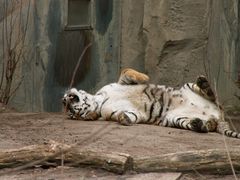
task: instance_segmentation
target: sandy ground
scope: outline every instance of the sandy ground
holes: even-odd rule
[[[218,148],[225,148],[223,137],[216,133],[197,133],[185,130],[147,125],[140,124],[131,126],[122,126],[115,122],[99,121],[83,121],[71,120],[61,113],[26,113],[6,112],[4,113],[0,113],[0,148],[5,149],[20,148],[28,145],[41,144],[48,140],[52,140],[69,144],[78,143],[81,148],[94,150],[127,153],[134,157],[139,157],[178,152],[194,150],[202,150]],[[102,177],[113,179],[121,177],[101,170],[87,169],[68,168],[64,170],[65,179],[74,179],[74,171],[76,176],[77,177],[96,178]],[[49,172],[58,176],[60,176],[59,169],[55,168],[56,169],[38,170],[27,170],[3,176],[2,179],[20,179],[21,176],[32,174],[40,179],[48,179]],[[240,145],[240,140],[232,138],[225,138],[229,148]],[[202,178],[199,174],[185,174],[179,179],[197,179],[197,177]],[[214,179],[219,179],[224,178],[221,176],[210,176]],[[128,179],[127,174],[120,179]],[[60,177],[51,179],[61,179]],[[231,176],[227,176],[225,177],[234,178]]]

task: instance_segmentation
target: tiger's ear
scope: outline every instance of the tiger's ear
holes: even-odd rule
[[[79,90],[78,92],[82,94],[83,94],[87,93],[83,90]]]
[[[126,68],[121,71],[121,74],[118,81],[119,84],[131,85],[132,84],[145,84],[149,81],[149,77],[146,74],[142,73],[130,68]]]
[[[75,88],[72,88],[68,90],[64,93],[68,95],[71,94],[77,94],[78,92],[79,91]]]

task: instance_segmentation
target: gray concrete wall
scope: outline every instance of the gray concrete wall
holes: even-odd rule
[[[55,43],[55,57],[52,58],[48,67],[48,73],[46,77],[44,93],[43,99],[45,99],[44,106],[44,111],[57,111],[61,109],[61,103],[59,102],[65,90],[69,87],[75,67],[83,49],[91,42],[92,46],[87,52],[81,62],[75,78],[74,87],[85,90],[89,92],[94,92],[105,84],[115,81],[119,73],[119,64],[118,60],[119,52],[119,40],[118,36],[119,32],[119,28],[118,17],[119,19],[118,1],[105,0],[103,1],[92,1],[92,30],[65,31],[61,28],[59,28],[56,42]],[[60,12],[66,12],[66,10]]]
[[[104,0],[102,1],[92,1],[92,30],[65,31],[67,8],[67,0],[30,0],[30,12],[27,35],[25,60],[20,65],[16,73],[18,77],[24,76],[22,83],[11,100],[10,105],[21,111],[60,111],[62,107],[61,102],[61,98],[65,90],[69,87],[72,77],[73,71],[84,47],[91,42],[92,44],[91,48],[88,50],[81,63],[76,76],[74,86],[92,92],[109,82],[115,81],[119,73],[119,45],[119,22],[119,1]],[[24,3],[25,13],[28,4]],[[13,14],[18,16],[18,11],[14,11]],[[0,32],[2,28],[2,24],[0,21]],[[2,44],[0,44],[0,49],[2,49]],[[12,86],[16,86],[17,82]]]

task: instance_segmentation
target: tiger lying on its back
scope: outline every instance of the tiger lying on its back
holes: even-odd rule
[[[232,137],[240,138],[240,133],[237,133],[230,130],[228,124],[222,120],[220,108],[215,104],[215,96],[206,78],[203,76],[198,77],[196,83],[188,83],[179,89],[175,89],[171,87],[167,87],[163,85],[148,84],[148,76],[132,69],[124,69],[121,74],[118,83],[109,84],[100,89],[94,96],[82,90],[78,91],[74,87],[66,92],[63,98],[63,103],[65,107],[65,110],[70,111],[72,118],[88,120],[95,120],[100,118],[117,121],[123,125],[131,125],[137,123],[144,123],[164,126],[181,128],[191,130],[198,132],[210,132],[214,131]]]

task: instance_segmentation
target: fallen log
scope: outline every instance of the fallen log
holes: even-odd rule
[[[48,141],[50,142],[39,145],[32,145],[17,149],[13,149],[7,150],[9,149],[0,150],[0,169],[17,167],[24,164],[30,166],[41,164],[49,159],[59,155],[62,152],[70,149],[70,146],[61,144],[54,141]]]
[[[100,168],[113,172],[121,174],[128,170],[133,170],[139,172],[172,172],[197,171],[205,173],[223,174],[227,174],[231,173],[231,168],[226,149],[215,149],[196,151],[192,151],[166,154],[162,155],[146,157],[136,157],[132,158],[129,154],[97,151],[83,150],[78,146],[70,146],[65,144],[61,144],[53,141],[49,141],[51,142],[40,145],[35,145],[24,147],[19,149],[5,150],[0,150],[0,169],[9,168],[15,168],[15,170],[44,165],[55,164],[56,166],[61,165],[61,158],[64,153],[64,165],[76,167],[79,166],[88,166]],[[234,147],[229,150],[229,152],[233,166],[236,170],[240,170],[240,147]]]
[[[131,163],[131,157],[127,154],[119,153],[99,152],[86,150],[82,151],[76,146],[72,147],[68,145],[62,144],[53,141],[49,141],[51,142],[40,145],[35,145],[24,147],[19,149],[5,150],[0,150],[0,169],[6,168],[23,167],[32,167],[38,165],[54,164],[61,165],[61,155],[64,154],[64,165],[76,166],[89,165],[95,167],[102,168],[112,172],[118,173],[122,173],[130,167],[128,167]]]
[[[106,170],[120,174],[124,173],[126,170],[131,169],[132,165],[132,159],[129,154],[119,153],[100,152],[92,151],[84,151],[82,152],[75,148],[69,152],[65,155],[64,160],[67,166],[68,165],[73,166],[75,167],[84,165],[88,165],[92,167],[102,168]]]
[[[170,171],[179,172],[190,171],[194,171],[217,174],[228,174],[232,172],[231,167],[227,153],[226,149],[209,149],[211,150],[190,151],[186,152],[172,153],[163,155],[155,156],[148,157],[134,158],[133,163],[133,170],[140,172],[159,172]],[[235,170],[240,170],[240,147],[235,147],[231,149],[230,148],[229,153],[231,158],[232,164]]]

